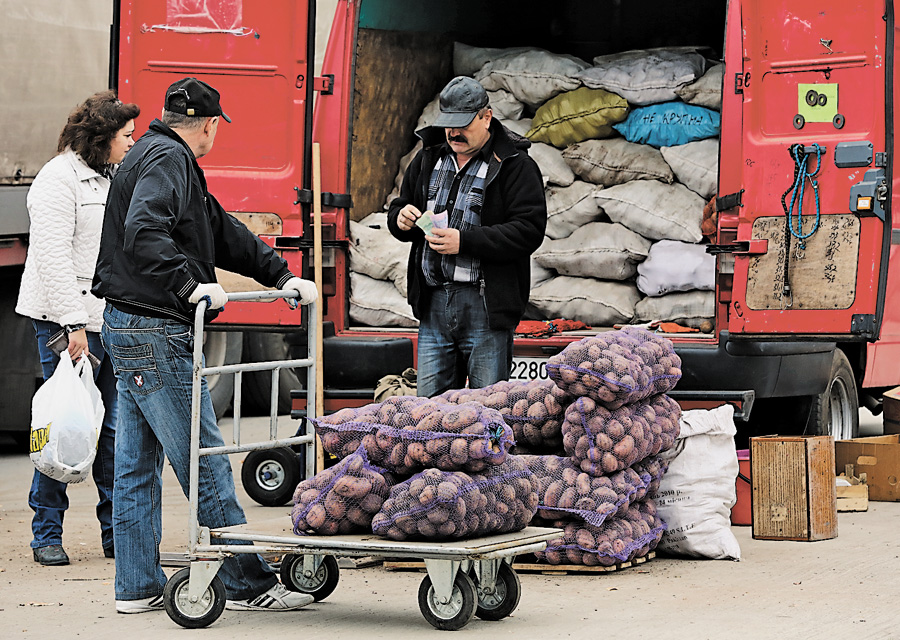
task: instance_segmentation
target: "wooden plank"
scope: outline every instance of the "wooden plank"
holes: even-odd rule
[[[807,467],[808,471],[807,488],[808,495],[809,539],[814,540],[834,539],[838,534],[836,503],[834,445],[832,436],[807,438]]]
[[[754,221],[751,232],[754,239],[764,239],[768,241],[767,253],[750,257],[746,299],[748,307],[755,310],[783,309],[790,302],[793,309],[847,309],[855,301],[859,244],[859,219],[853,215],[821,215],[817,232],[805,240],[805,249],[799,251],[797,238],[791,237],[789,247],[790,252],[789,277],[793,292],[793,300],[782,300],[783,273],[785,258],[784,244],[785,216],[771,216],[759,217]],[[803,233],[813,228],[816,218],[812,216],[803,216]],[[798,220],[794,217],[792,223],[796,226]]]
[[[851,486],[836,486],[836,508],[837,512],[865,512],[868,508],[868,486],[862,484]]]
[[[650,552],[646,557],[636,558],[630,561],[618,563],[612,566],[592,566],[563,564],[559,565],[537,562],[514,562],[512,566],[516,572],[533,573],[539,573],[545,575],[561,575],[604,573],[614,572],[642,564],[655,558],[655,552]],[[415,561],[392,559],[385,559],[382,566],[389,571],[425,571],[425,564],[421,561]]]

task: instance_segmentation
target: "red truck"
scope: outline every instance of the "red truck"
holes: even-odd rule
[[[355,325],[350,319],[350,222],[382,209],[402,156],[412,148],[416,117],[449,79],[454,40],[481,47],[530,46],[581,57],[667,45],[708,46],[725,65],[721,117],[716,235],[707,250],[717,255],[714,330],[671,335],[685,372],[673,395],[685,404],[735,402],[743,407],[740,434],[798,431],[855,437],[860,403],[879,413],[883,391],[900,383],[900,312],[885,303],[896,295],[900,265],[892,215],[896,30],[893,2],[698,0],[690,8],[662,0],[636,2],[563,0],[534,14],[516,2],[365,0],[337,1],[320,74],[314,67],[316,3],[307,0],[229,1],[120,0],[113,13],[117,86],[122,99],[142,105],[138,134],[159,110],[165,86],[185,74],[200,77],[219,89],[233,124],[220,128],[215,151],[202,160],[211,188],[223,205],[281,253],[296,272],[312,277],[312,142],[320,143],[323,221],[324,388],[325,410],[371,402],[377,379],[415,365],[416,330]],[[212,361],[280,357],[305,348],[304,323],[284,305],[245,305],[232,303],[214,324],[219,333]],[[782,196],[795,180],[794,151],[811,167],[819,160],[817,199],[809,192],[803,202],[803,224],[818,228],[798,253],[798,238],[788,235]],[[516,337],[513,378],[545,377],[544,360],[585,334],[577,331],[538,338]],[[244,399],[269,398],[269,379],[247,377]],[[288,375],[281,380],[282,409],[291,408],[290,392],[302,383]],[[218,405],[228,404],[232,387],[219,385]],[[233,290],[247,286],[222,274]],[[296,398],[292,409],[303,412],[303,400]]]

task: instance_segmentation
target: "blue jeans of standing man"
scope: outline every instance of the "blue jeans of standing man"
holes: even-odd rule
[[[477,284],[449,283],[422,293],[430,296],[418,330],[417,371],[417,395],[430,398],[447,390],[466,387],[466,377],[470,388],[480,388],[509,378],[512,361],[513,331],[490,329],[484,298]]]
[[[193,328],[178,321],[129,314],[107,305],[104,316],[103,339],[118,379],[119,417],[116,445],[117,460],[113,515],[116,544],[116,570],[115,591],[117,600],[136,600],[161,595],[166,579],[160,564],[159,545],[161,537],[161,494],[164,457],[168,458],[186,497],[189,489],[190,438]],[[226,455],[201,456],[199,471],[199,525],[212,528],[243,524],[246,520],[236,495],[230,462]],[[277,581],[271,569],[258,554],[239,554],[226,560],[219,572],[229,600],[250,599],[270,589]],[[204,379],[201,397],[200,447],[211,447],[224,445]]]
[[[98,450],[92,466],[92,475],[98,491],[99,499],[96,510],[101,529],[101,544],[104,549],[113,549],[112,503],[113,493],[116,415],[116,382],[110,361],[102,346],[99,333],[88,331],[88,350],[102,362],[94,371],[94,378],[103,401],[105,413],[98,442]],[[32,521],[33,539],[30,546],[36,548],[62,544],[63,522],[65,512],[69,505],[66,490],[67,484],[46,476],[35,469],[28,502],[35,514]],[[46,344],[50,337],[61,329],[60,325],[48,321],[32,320],[35,329],[44,380],[50,379],[60,359]]]

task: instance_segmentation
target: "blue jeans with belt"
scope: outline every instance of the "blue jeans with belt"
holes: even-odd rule
[[[467,376],[469,388],[480,388],[509,378],[513,349],[513,331],[490,329],[484,298],[477,284],[451,283],[429,289],[424,315],[420,320],[417,355],[417,394],[422,397],[432,397],[450,389],[465,388]]]
[[[119,416],[116,444],[116,477],[113,512],[116,547],[116,600],[135,600],[161,595],[167,580],[160,563],[162,473],[164,458],[168,458],[184,494],[188,496],[189,482],[193,328],[181,322],[126,313],[108,304],[105,311],[102,336],[118,380]],[[244,513],[237,499],[230,461],[226,455],[201,456],[199,470],[199,525],[216,528],[246,523]],[[277,582],[273,571],[258,554],[240,554],[226,559],[218,574],[222,580],[229,600],[251,599],[269,589]],[[224,446],[205,380],[201,390],[200,447]]]
[[[101,361],[101,365],[94,370],[94,378],[103,401],[105,413],[98,442],[98,449],[92,468],[92,475],[98,491],[99,499],[96,510],[101,529],[101,544],[104,549],[112,549],[114,545],[112,519],[112,508],[114,473],[115,436],[117,417],[117,404],[116,381],[110,361],[102,346],[99,333],[87,332],[89,351]],[[66,490],[67,484],[48,477],[35,469],[28,502],[35,514],[32,521],[33,538],[31,548],[62,544],[63,522],[64,514],[69,505]],[[47,380],[55,371],[59,358],[46,344],[50,337],[61,329],[60,325],[47,321],[33,320],[41,362],[43,378]]]

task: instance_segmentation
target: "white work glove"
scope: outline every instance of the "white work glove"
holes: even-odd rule
[[[290,298],[286,300],[293,310],[299,304],[305,305],[315,301],[318,297],[318,291],[314,282],[300,278],[295,276],[288,280],[283,286],[283,290],[289,290],[293,289],[298,291],[299,297],[295,299]]]
[[[223,309],[228,300],[226,291],[217,283],[203,283],[198,285],[188,298],[189,302],[195,304],[205,297],[211,309]]]

